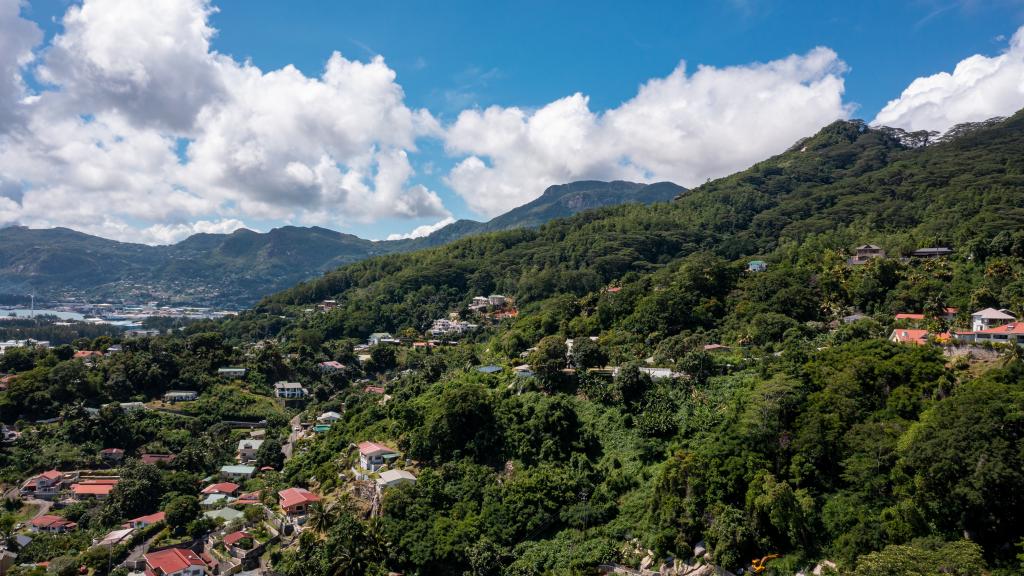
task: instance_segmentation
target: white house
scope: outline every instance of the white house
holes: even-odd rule
[[[303,388],[301,384],[296,382],[282,382],[284,381],[275,383],[274,388],[276,398],[287,399],[299,399],[303,398],[307,395],[307,391]]]
[[[246,373],[246,368],[230,367],[223,367],[218,369],[218,375],[225,378],[234,379],[243,378]]]
[[[337,412],[333,411],[328,411],[323,413],[317,417],[317,421],[323,423],[332,424],[336,422],[341,419],[341,414]]]
[[[60,491],[63,480],[63,474],[56,470],[51,470],[42,473],[27,480],[21,487],[21,495],[28,497],[33,497],[43,499],[50,499],[56,496]]]
[[[368,345],[373,346],[377,345],[386,340],[392,340],[393,336],[389,333],[384,332],[382,333],[374,333],[369,336],[368,341]]]
[[[238,444],[237,451],[238,460],[243,463],[252,462],[256,460],[256,456],[258,451],[264,442],[264,440],[247,438],[249,439],[241,439]]]
[[[498,294],[493,294],[488,297],[488,301],[491,306],[496,307],[504,307],[508,303],[508,299],[506,296]]]
[[[384,445],[369,441],[365,441],[358,444],[359,457],[358,468],[353,470],[357,478],[361,480],[366,479],[366,472],[376,472],[395,459],[399,455],[396,451]]]
[[[998,310],[991,308],[987,308],[973,313],[971,317],[972,331],[981,331],[993,328],[1016,321],[1016,318],[1006,310]]]
[[[164,401],[172,403],[186,401],[195,401],[198,397],[198,393],[194,391],[178,390],[172,390],[164,393]]]

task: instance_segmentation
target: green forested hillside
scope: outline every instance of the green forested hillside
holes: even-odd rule
[[[426,247],[442,245],[462,237],[492,231],[534,227],[548,221],[598,207],[623,204],[666,202],[686,189],[667,182],[648,185],[629,182],[583,181],[549,187],[539,198],[486,222],[461,220],[419,239],[373,241],[319,227],[284,226],[262,234],[243,228],[229,234],[199,233],[170,246],[153,246],[109,240],[66,229],[31,229],[19,226],[0,228],[0,297],[34,295],[49,300],[75,299],[141,302],[154,300],[166,303],[237,307],[248,307],[265,296],[332,269],[376,255],[410,251]]]
[[[54,456],[71,465],[96,457],[76,450],[75,441],[98,447],[103,433],[84,434],[75,401],[150,400],[175,387],[201,391],[196,440],[150,429],[136,416],[125,441],[131,449],[160,442],[191,454],[178,471],[195,476],[215,470],[215,462],[195,457],[198,441],[223,446],[228,439],[217,418],[264,415],[274,438],[293,431],[265,399],[272,381],[298,380],[311,391],[306,405],[286,408],[309,423],[328,410],[339,412],[337,422],[299,442],[279,472],[247,482],[245,490],[303,486],[324,497],[294,542],[267,552],[274,570],[289,576],[348,574],[487,575],[595,574],[599,565],[712,565],[736,573],[775,553],[764,574],[808,573],[817,563],[854,576],[1017,575],[1024,566],[1024,348],[941,345],[933,336],[966,328],[971,311],[989,306],[1024,315],[1024,180],[1024,113],[1002,122],[958,129],[957,137],[918,147],[921,137],[841,121],[744,172],[706,184],[665,205],[622,206],[587,212],[540,227],[481,235],[428,250],[357,262],[271,297],[232,320],[192,324],[182,333],[137,341],[88,371],[62,353],[5,356],[0,368],[16,377],[0,398],[4,422],[66,415],[2,453],[0,472],[12,479]],[[375,492],[356,478],[359,442],[383,443],[401,453],[390,465],[414,473],[417,481]],[[431,322],[454,312],[481,325],[451,345],[425,346]],[[932,337],[921,346],[890,343],[895,312],[919,312]],[[514,297],[519,314],[497,321],[467,309],[472,297],[494,293]],[[883,247],[890,257],[854,266],[846,262],[855,246],[869,242]],[[210,375],[216,366],[246,366],[245,382],[226,383]],[[903,258],[916,248],[949,245],[954,254],[940,259]],[[403,340],[356,349],[368,334],[384,330]],[[104,527],[120,509],[105,504],[90,521]],[[766,261],[766,271],[747,271],[751,259]],[[335,372],[317,365],[329,359],[346,365]],[[334,310],[316,307],[324,298],[338,301]],[[43,451],[49,438],[60,453]]]

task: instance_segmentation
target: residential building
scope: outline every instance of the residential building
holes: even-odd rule
[[[368,341],[369,346],[374,346],[379,344],[386,340],[393,340],[393,336],[389,333],[384,332],[382,333],[374,333],[369,336]]]
[[[180,390],[172,390],[165,393],[163,397],[164,401],[171,403],[189,401],[195,401],[198,397],[198,393],[194,391]]]
[[[258,451],[264,442],[264,440],[250,439],[243,439],[238,442],[237,453],[237,457],[240,462],[245,463],[253,462],[256,460]]]
[[[1014,322],[983,330],[957,333],[956,339],[976,343],[1008,344],[1013,343],[1020,345],[1024,345],[1024,323]]]
[[[911,254],[912,257],[921,258],[938,258],[952,255],[954,252],[950,247],[927,247],[914,250]]]
[[[234,367],[223,367],[218,369],[218,376],[230,379],[237,379],[244,378],[246,372],[246,368]]]
[[[355,470],[356,475],[358,479],[365,479],[360,477],[365,477],[365,472],[376,472],[389,463],[398,457],[398,453],[394,450],[384,445],[369,441],[365,441],[358,444],[359,459],[358,463],[359,469]]]
[[[261,491],[257,490],[258,491],[249,492],[241,494],[234,503],[237,506],[259,505],[261,502]]]
[[[237,531],[225,536],[222,541],[226,549],[234,556],[239,556],[243,554],[254,546],[256,542],[254,537],[246,531]],[[248,546],[243,545],[246,541],[250,542]]]
[[[341,419],[341,414],[337,412],[333,411],[328,411],[323,413],[317,417],[317,421],[329,424],[332,424],[336,422]]]
[[[177,456],[173,454],[151,454],[147,453],[140,456],[142,463],[154,465],[165,464],[169,464],[173,463]]]
[[[127,521],[122,526],[126,528],[135,528],[137,529],[144,528],[150,525],[165,521],[166,517],[165,512],[162,511],[144,516],[141,516]]]
[[[886,255],[885,251],[879,246],[870,244],[866,244],[861,246],[856,247],[854,256],[847,260],[850,265],[857,265],[864,264],[874,259],[884,259]]]
[[[485,365],[477,367],[476,370],[477,372],[485,374],[492,374],[500,372],[504,369],[500,366],[496,365]]]
[[[534,372],[529,364],[525,364],[514,367],[514,374],[518,377],[530,377],[534,376]]]
[[[318,366],[321,372],[331,373],[343,371],[347,368],[345,365],[337,361],[330,361],[320,362]]]
[[[241,487],[237,484],[232,482],[220,482],[209,485],[200,492],[205,495],[218,494],[223,494],[229,496],[234,496]]]
[[[47,514],[36,517],[28,522],[29,529],[33,532],[41,532],[55,534],[68,532],[77,529],[77,524],[59,516]]]
[[[489,298],[481,296],[474,296],[468,309],[475,310],[479,310],[488,308],[490,306],[490,302]]]
[[[435,320],[428,332],[435,337],[461,334],[477,329],[478,325],[463,321],[444,318]]]
[[[243,480],[251,478],[255,473],[256,470],[254,466],[246,465],[226,465],[221,467],[220,472],[221,476],[230,480]]]
[[[768,265],[765,261],[761,260],[753,260],[748,263],[747,268],[747,272],[762,272],[767,270]]]
[[[891,333],[889,339],[891,342],[903,344],[922,345],[926,344],[929,333],[928,330],[920,329],[907,329],[897,328]]]
[[[279,504],[288,516],[304,515],[308,510],[309,505],[320,500],[319,496],[303,488],[298,487],[294,487],[279,491]]]
[[[95,479],[91,480],[85,480],[71,485],[71,490],[75,497],[82,499],[92,498],[100,500],[105,499],[109,496],[118,482],[118,479]]]
[[[307,395],[307,391],[300,383],[294,382],[282,382],[284,381],[275,383],[274,387],[275,397],[282,399],[302,399]]]
[[[204,515],[212,519],[222,519],[226,523],[244,518],[244,513],[233,508],[227,507],[222,507],[222,508],[205,512]]]
[[[121,462],[124,457],[124,450],[120,448],[105,448],[100,451],[100,456],[105,462],[117,464]]]
[[[403,470],[388,470],[380,473],[376,481],[377,492],[381,492],[386,489],[404,484],[416,483],[416,477],[410,472]]]
[[[74,353],[73,359],[80,359],[86,361],[88,361],[93,358],[102,357],[103,355],[102,351],[88,350],[79,350]]]
[[[991,308],[987,308],[971,314],[971,330],[976,332],[990,329],[1013,322],[1016,322],[1016,318],[1005,309],[999,310]]]
[[[145,576],[205,576],[207,564],[192,549],[182,548],[170,548],[155,552],[151,552],[144,555],[145,565]]]
[[[94,545],[98,547],[111,547],[116,546],[127,540],[135,530],[131,527],[126,527],[110,532]]]
[[[106,350],[106,355],[110,356],[111,355],[119,353],[123,351],[123,346],[120,344],[115,344],[110,346]]]
[[[54,498],[60,491],[63,481],[63,474],[56,470],[49,470],[29,479],[23,484],[20,491],[23,497],[31,498],[50,499]]]
[[[498,308],[506,306],[508,303],[508,299],[506,296],[499,294],[493,294],[488,297],[488,301],[491,306]]]

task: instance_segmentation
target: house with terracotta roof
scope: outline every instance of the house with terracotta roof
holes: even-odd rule
[[[288,516],[302,515],[306,513],[309,505],[320,500],[319,496],[303,488],[293,487],[278,492],[279,498],[279,504]]]
[[[41,532],[54,534],[68,532],[77,528],[77,524],[59,516],[47,514],[39,516],[28,522],[29,529],[34,532]]]
[[[226,550],[233,556],[237,558],[243,558],[250,552],[257,548],[257,541],[253,535],[244,531],[236,531],[223,537],[222,542]]]
[[[100,451],[100,456],[105,462],[114,463],[119,463],[123,460],[125,452],[122,448],[105,448]]]
[[[173,463],[177,456],[173,454],[142,454],[140,457],[142,463],[151,465],[168,464]]]
[[[71,485],[71,492],[79,499],[84,499],[88,498],[103,499],[107,498],[113,490],[118,482],[117,478],[113,479],[105,479],[85,480]]]
[[[233,504],[243,506],[254,505],[259,505],[261,502],[261,491],[257,490],[258,491],[249,492],[239,495],[237,500]]]
[[[129,520],[122,525],[125,528],[143,528],[153,524],[165,521],[166,517],[165,512],[162,511],[139,517]]]
[[[1006,324],[983,330],[955,333],[958,340],[977,343],[1006,344],[1015,343],[1019,345],[1024,345],[1024,323],[1016,322]]]
[[[920,329],[907,329],[897,328],[890,334],[889,341],[900,344],[923,345],[927,343],[927,338],[929,334],[928,330]]]
[[[104,356],[103,352],[99,351],[91,350],[79,350],[74,353],[73,358],[74,359],[84,360],[82,361],[91,366],[94,358],[100,358]]]
[[[358,464],[351,469],[358,480],[364,480],[368,478],[368,474],[376,472],[388,464],[394,461],[399,456],[398,452],[384,445],[375,442],[365,441],[358,444]]]
[[[231,482],[220,482],[209,485],[200,492],[205,495],[216,494],[223,494],[229,496],[234,496],[240,488],[238,484]]]
[[[322,372],[329,373],[344,371],[347,367],[345,365],[339,362],[335,361],[326,361],[318,363],[318,367]]]
[[[60,491],[63,480],[63,475],[60,471],[54,470],[49,470],[27,480],[22,486],[20,491],[23,497],[32,497],[44,499],[50,499],[56,496]]]
[[[145,576],[204,576],[207,565],[194,551],[184,548],[171,548],[149,553],[144,555],[146,565],[145,570]]]

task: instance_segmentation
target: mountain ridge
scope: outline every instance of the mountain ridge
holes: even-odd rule
[[[620,181],[582,181],[548,187],[537,199],[485,222],[462,219],[421,238],[375,241],[321,227],[282,226],[262,233],[243,228],[224,234],[198,233],[174,244],[156,246],[108,239],[61,227],[35,230],[19,225],[0,229],[0,294],[33,294],[46,299],[156,300],[164,302],[243,307],[253,304],[260,298],[332,269],[373,256],[438,246],[473,234],[541,225],[545,222],[585,210],[623,203],[668,201],[686,189],[671,183],[642,184]]]

